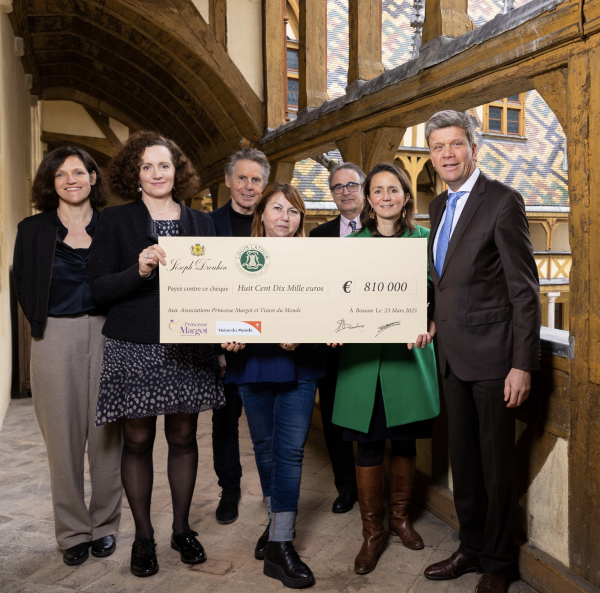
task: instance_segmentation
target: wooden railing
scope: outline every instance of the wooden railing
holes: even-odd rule
[[[534,255],[540,280],[568,279],[572,263],[572,257],[570,252],[552,252],[544,251],[542,252],[534,252]]]

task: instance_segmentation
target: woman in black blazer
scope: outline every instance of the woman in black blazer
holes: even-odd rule
[[[159,292],[158,265],[166,263],[164,250],[158,245],[158,236],[209,236],[215,234],[213,223],[207,214],[187,207],[181,201],[195,194],[200,181],[191,163],[175,143],[153,132],[141,132],[132,136],[114,159],[110,169],[110,180],[115,193],[124,199],[134,199],[133,203],[106,209],[97,230],[91,260],[91,280],[94,299],[110,308],[103,332],[106,338],[96,422],[100,426],[120,419],[123,429],[122,479],[135,522],[136,535],[131,558],[131,572],[137,576],[150,576],[158,571],[150,509],[153,480],[152,450],[155,438],[157,415],[165,415],[165,432],[169,448],[168,475],[172,495],[174,516],[171,547],[179,552],[183,563],[196,564],[206,561],[206,554],[187,522],[196,479],[198,452],[196,437],[198,413],[223,406],[225,402],[220,362],[213,346],[189,344],[159,344]]]
[[[32,187],[32,205],[41,212],[25,219],[18,225],[13,267],[17,298],[31,327],[31,380],[33,404],[47,450],[50,473],[56,537],[66,565],[78,565],[88,560],[90,547],[93,556],[108,556],[114,552],[121,514],[122,489],[120,476],[121,434],[117,426],[96,427],[94,423],[104,343],[102,332],[106,314],[92,298],[89,282],[90,247],[93,243],[101,209],[106,203],[105,181],[94,159],[83,149],[63,147],[50,152],[41,162]],[[89,461],[92,496],[88,507],[85,501],[83,480],[86,443]]]

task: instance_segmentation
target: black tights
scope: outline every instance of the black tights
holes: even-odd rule
[[[360,467],[371,467],[383,464],[386,440],[367,442],[358,442],[358,448],[356,465]],[[412,440],[391,440],[391,455],[395,456],[411,458],[416,456],[416,442],[413,438]]]
[[[136,530],[136,538],[153,538],[154,531],[151,523],[150,512],[153,483],[153,449],[156,433],[156,416],[144,418],[122,420],[124,443],[121,467],[122,481],[133,516]],[[189,530],[189,513],[196,480],[198,461],[198,449],[196,437],[198,414],[174,413],[165,416],[165,433],[168,445],[168,475],[173,505],[173,533],[177,535]]]

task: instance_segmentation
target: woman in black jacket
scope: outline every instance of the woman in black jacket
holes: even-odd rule
[[[110,180],[115,193],[125,199],[134,199],[132,204],[106,209],[97,230],[91,261],[92,293],[100,304],[111,306],[103,332],[106,338],[96,422],[100,426],[121,419],[124,441],[122,461],[122,478],[135,523],[136,535],[131,558],[131,572],[137,576],[150,576],[158,571],[150,509],[153,480],[152,450],[155,438],[157,415],[165,415],[165,432],[169,448],[168,475],[172,496],[174,514],[171,547],[179,552],[182,561],[191,565],[206,561],[205,552],[188,522],[198,463],[196,432],[199,412],[220,407],[225,404],[224,391],[219,360],[213,346],[190,344],[159,344],[159,294],[158,265],[166,263],[164,250],[158,245],[158,236],[209,236],[215,234],[214,226],[208,214],[186,207],[181,201],[196,193],[200,180],[191,163],[175,143],[153,132],[140,132],[131,137],[113,161],[110,171]]]
[[[95,427],[95,415],[104,344],[102,329],[105,319],[104,313],[92,297],[89,282],[90,247],[100,216],[98,209],[106,204],[105,185],[99,168],[88,153],[78,148],[60,148],[49,153],[41,163],[32,187],[33,206],[42,212],[22,221],[18,227],[13,266],[17,298],[30,324],[33,338],[31,352],[31,383],[34,408],[48,451],[56,535],[66,565],[80,564],[88,558],[90,545],[93,556],[108,556],[114,552],[121,513],[122,486],[120,477],[121,433],[116,426]],[[84,498],[84,455],[87,442],[93,496],[87,508]]]

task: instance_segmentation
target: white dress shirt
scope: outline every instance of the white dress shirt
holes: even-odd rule
[[[461,192],[467,192],[457,200],[450,235],[450,239],[455,228],[472,190],[480,174],[480,170],[476,167],[475,170],[466,182],[455,192],[453,192],[449,189],[449,195]],[[438,238],[440,229],[442,228],[446,217],[447,208],[446,208],[438,226],[433,246],[433,251],[434,265],[436,262]]]
[[[349,226],[350,220],[345,218],[343,215],[340,215],[340,237],[344,237],[349,236],[353,232]],[[354,220],[356,223],[356,227],[357,231],[361,229],[360,218],[360,212]]]

